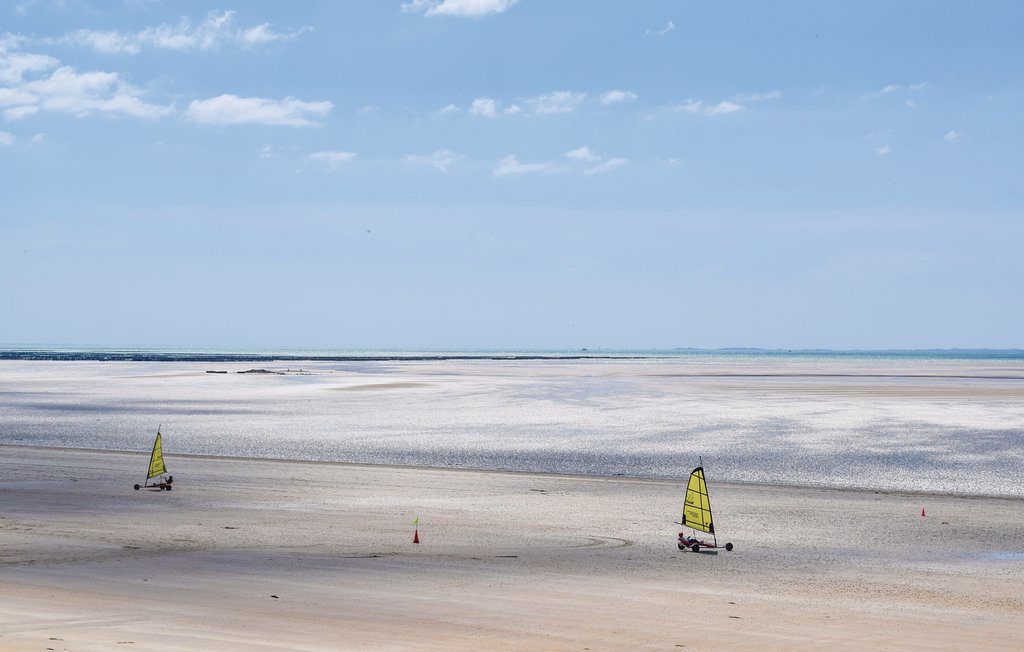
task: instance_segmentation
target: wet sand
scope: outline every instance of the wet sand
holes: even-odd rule
[[[0,650],[322,650],[345,649],[759,650],[770,649],[1020,649],[1024,630],[1024,500],[975,498],[710,483],[721,542],[733,541],[736,550],[719,554],[679,552],[674,544],[684,482],[169,456],[175,491],[134,491],[148,455],[0,445]],[[412,544],[413,519],[419,516],[421,544]]]
[[[143,451],[161,424],[171,453],[599,475],[673,479],[701,456],[711,464],[717,481],[927,492],[951,491],[1024,498],[1020,469],[1024,467],[1024,360],[705,356],[627,360],[465,360],[326,363],[322,361],[268,364],[265,373],[244,373],[258,366],[250,361],[211,365],[201,362],[0,361],[0,444]]]

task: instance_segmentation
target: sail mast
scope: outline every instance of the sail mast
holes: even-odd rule
[[[710,493],[706,483],[706,472],[703,472],[703,466],[702,457],[699,457],[699,461],[702,469],[702,474],[704,477],[704,488],[707,498],[707,508],[709,513],[711,525],[711,532],[713,539],[713,544],[717,549],[717,536],[715,532],[713,513],[711,509]]]
[[[161,475],[167,471],[163,459],[160,426],[155,439],[151,455],[146,483],[148,487],[149,480],[153,478]]]
[[[691,472],[687,487],[683,513],[683,524],[692,529],[714,534],[714,528],[707,491],[703,466],[699,466]]]

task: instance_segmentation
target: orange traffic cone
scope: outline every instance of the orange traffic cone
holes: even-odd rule
[[[921,516],[924,517],[926,516],[925,510],[923,507],[921,511]]]
[[[418,529],[419,528],[417,528],[414,533],[413,543],[415,544],[419,544]]]

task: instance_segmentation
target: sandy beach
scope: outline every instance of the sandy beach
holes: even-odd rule
[[[135,491],[148,455],[2,445],[0,452],[0,650],[128,650],[535,649],[571,650],[672,649],[1020,649],[1024,626],[1024,501],[715,483],[710,481],[720,539],[735,543],[735,551],[716,554],[679,552],[674,543],[684,484],[679,482],[355,465],[168,456],[174,492]],[[417,516],[421,544],[411,543]]]

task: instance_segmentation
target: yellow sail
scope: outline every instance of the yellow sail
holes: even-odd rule
[[[703,468],[699,466],[691,473],[685,496],[685,501],[682,520],[682,524],[693,529],[714,534],[714,528]]]
[[[158,429],[149,465],[148,478],[159,476],[166,472],[162,452],[161,435]]]

